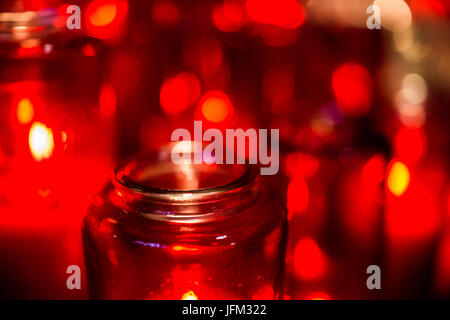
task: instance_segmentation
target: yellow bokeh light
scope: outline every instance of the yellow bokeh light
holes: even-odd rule
[[[406,165],[399,161],[394,161],[390,167],[388,174],[387,181],[387,187],[391,193],[398,197],[404,194],[409,185],[410,181],[410,173]]]
[[[49,159],[53,152],[54,144],[53,133],[51,129],[47,127],[43,124],[39,122],[34,122],[30,129],[29,136],[29,145],[31,153],[33,157],[36,161],[40,161],[44,159]]]
[[[34,116],[34,109],[32,104],[30,100],[26,98],[22,98],[19,102],[17,106],[17,116],[19,123],[24,124],[30,123]]]

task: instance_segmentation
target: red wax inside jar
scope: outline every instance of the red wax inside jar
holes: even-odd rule
[[[84,237],[89,293],[92,298],[107,299],[275,299],[279,293],[283,266],[285,235],[285,209],[276,203],[275,197],[265,192],[252,167],[240,165],[200,165],[186,164],[176,165],[171,162],[169,157],[159,156],[143,158],[131,163],[118,171],[114,180],[97,199],[90,209],[84,223]]]

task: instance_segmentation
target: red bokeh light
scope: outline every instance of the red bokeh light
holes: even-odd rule
[[[115,90],[112,86],[108,84],[105,84],[101,87],[99,95],[99,100],[100,114],[103,116],[108,117],[114,115],[115,112],[117,107],[117,95]]]
[[[243,8],[239,2],[232,0],[226,0],[221,4],[215,6],[212,12],[212,18],[215,26],[218,29],[225,32],[231,32],[236,31],[240,29],[244,23],[245,19],[245,13]]]
[[[246,8],[249,18],[258,23],[269,24],[277,26],[281,28],[292,29],[299,27],[305,20],[305,11],[298,1],[294,0],[246,0]]]
[[[194,74],[187,72],[182,72],[171,78],[166,79],[163,84],[160,91],[160,101],[162,109],[169,114],[174,114],[182,112],[189,106],[195,103],[198,99],[201,93],[201,87],[199,79]]]
[[[19,58],[23,58],[27,57],[28,58],[41,56],[43,52],[43,48],[42,46],[38,44],[26,45],[22,44],[17,50],[17,55]]]
[[[333,71],[331,83],[333,91],[336,97],[339,107],[343,113],[357,115],[366,113],[370,107],[372,91],[372,80],[370,74],[364,67],[357,63],[350,62],[341,65]]]
[[[68,4],[61,4],[57,9],[57,16],[54,21],[54,26],[57,28],[62,28],[66,26],[66,24],[68,16],[67,10],[70,5]]]
[[[324,254],[318,245],[313,239],[309,238],[302,238],[297,244],[294,251],[294,271],[297,277],[303,280],[315,280],[320,278],[324,275],[326,271],[327,266],[326,258]]]
[[[394,144],[395,150],[398,157],[403,160],[407,162],[414,163],[418,161],[424,153],[426,148],[426,137],[424,132],[422,128],[417,129],[413,129],[406,127],[402,127],[398,132],[395,137]]]
[[[445,16],[446,14],[446,10],[441,1],[437,0],[411,0],[409,4],[411,10],[415,16],[431,17],[436,15],[441,16]]]
[[[294,152],[296,153],[291,153],[287,156],[286,161],[286,172],[289,177],[293,178],[298,176],[303,177],[303,176],[308,178],[314,176],[317,172],[319,168],[320,164],[320,160],[313,155],[299,152]]]
[[[172,26],[178,23],[180,18],[180,11],[177,5],[174,1],[168,0],[157,1],[153,2],[152,11],[152,18],[154,22],[160,25],[167,26]]]
[[[380,184],[384,180],[386,163],[385,159],[381,154],[376,154],[370,158],[364,166],[362,170],[362,180],[367,186]]]
[[[294,213],[301,213],[305,212],[308,207],[309,201],[309,190],[308,186],[306,182],[303,178],[298,177],[291,181],[288,186],[287,199],[287,206],[290,219]]]
[[[84,55],[90,57],[95,56],[96,54],[95,48],[90,44],[87,44],[83,46],[82,50]]]
[[[86,25],[88,34],[96,38],[103,39],[111,39],[120,35],[122,25],[128,13],[128,2],[125,0],[94,0],[87,6],[85,15]]]

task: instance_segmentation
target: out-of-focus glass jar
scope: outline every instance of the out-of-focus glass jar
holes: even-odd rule
[[[12,299],[44,299],[83,298],[87,295],[82,282],[81,289],[68,288],[67,281],[68,275],[66,271],[70,265],[79,266],[83,275],[83,256],[79,231],[89,199],[98,192],[109,179],[114,168],[116,105],[115,89],[105,81],[107,48],[101,41],[87,37],[80,31],[66,29],[65,17],[59,14],[58,1],[37,1],[34,6],[20,5],[20,1],[11,1],[6,5],[0,5],[0,254],[2,261],[0,268],[0,297]],[[58,22],[62,16],[64,20],[62,26]]]
[[[85,218],[83,231],[90,297],[98,299],[275,299],[280,295],[284,256],[286,210],[266,191],[254,167],[241,165],[174,164],[167,153],[160,153],[131,162],[117,171],[115,179],[94,202]]]

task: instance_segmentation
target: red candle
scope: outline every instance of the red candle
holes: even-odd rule
[[[110,174],[111,159],[82,156],[65,151],[64,144],[54,143],[58,136],[69,139],[80,137],[80,131],[86,130],[86,126],[80,125],[71,127],[67,136],[57,135],[62,132],[37,121],[26,127],[29,131],[28,139],[16,139],[17,143],[21,142],[30,149],[28,154],[19,152],[16,156],[8,157],[0,175],[0,240],[2,244],[0,251],[3,258],[2,270],[9,280],[3,288],[7,288],[8,292],[4,292],[5,297],[28,298],[72,298],[83,297],[86,291],[68,290],[66,283],[66,270],[69,265],[77,265],[83,267],[81,248],[80,229],[82,216],[90,196],[99,190]],[[27,137],[18,133],[17,137]],[[70,149],[70,142],[66,147]]]
[[[9,116],[2,119],[3,134],[0,145],[3,154],[0,165],[0,250],[3,262],[1,268],[2,274],[6,275],[0,295],[7,298],[79,298],[86,297],[80,231],[82,217],[90,197],[98,191],[110,176],[112,165],[112,115],[103,113],[100,105],[88,99],[64,99],[59,95],[65,88],[50,81],[22,81],[1,85],[0,89],[3,111]],[[69,290],[65,282],[69,276],[66,272],[69,265],[78,265],[82,270],[81,280],[82,284],[81,290]]]
[[[426,296],[429,283],[426,270],[430,270],[434,253],[434,244],[438,236],[442,220],[440,197],[443,185],[443,178],[438,164],[432,163],[426,163],[420,166],[408,165],[401,161],[394,159],[390,163],[387,169],[386,184],[386,199],[385,222],[386,244],[386,267],[384,275],[384,287],[388,297],[399,298]]]

